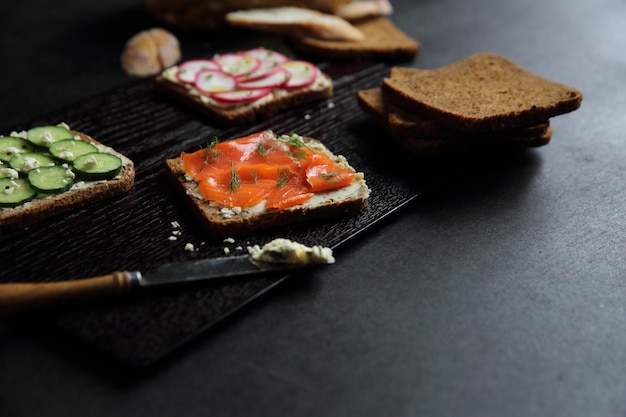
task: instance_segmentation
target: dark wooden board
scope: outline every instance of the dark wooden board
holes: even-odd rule
[[[358,90],[378,86],[389,70],[382,64],[362,64],[330,64],[322,68],[334,78],[335,95],[332,99],[292,109],[271,120],[245,127],[220,128],[157,94],[151,80],[142,80],[35,119],[17,129],[63,121],[127,155],[135,162],[137,174],[134,188],[124,196],[93,204],[68,214],[35,224],[23,230],[9,232],[0,236],[1,282],[22,281],[54,281],[100,275],[117,270],[148,270],[162,263],[222,256],[226,246],[239,253],[234,247],[264,243],[276,237],[287,237],[306,244],[322,244],[336,249],[411,201],[422,192],[462,168],[460,161],[427,164],[417,163],[391,143],[385,134],[357,107],[356,94]],[[357,170],[363,171],[372,191],[369,205],[360,215],[287,227],[259,233],[231,244],[207,236],[166,178],[163,160],[203,146],[215,135],[224,140],[268,128],[278,133],[295,132],[320,139],[335,153],[344,155]],[[129,299],[80,306],[48,316],[51,325],[130,367],[144,367],[153,363],[281,283],[286,277],[275,276],[253,280],[179,288],[143,294]],[[181,234],[176,241],[170,241],[173,220],[181,225]],[[198,249],[192,252],[184,250],[185,243],[191,243]]]

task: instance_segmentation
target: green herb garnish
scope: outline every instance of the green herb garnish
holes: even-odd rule
[[[257,147],[257,154],[258,152],[263,158],[268,159],[267,153],[268,155],[268,149],[265,148],[265,143],[260,141]]]
[[[219,150],[212,149],[219,143],[219,139],[214,136],[211,141],[211,142],[207,144],[206,148],[207,150],[204,161],[200,169],[200,171],[208,164],[212,162],[216,162],[221,154]]]
[[[231,178],[229,184],[229,190],[234,193],[238,192],[240,186],[240,182],[239,177],[236,171],[234,162],[232,160],[231,162]]]
[[[338,177],[339,173],[337,172],[334,171],[326,173],[320,175],[321,178],[326,179],[326,181],[330,183],[334,183],[338,182],[338,180],[333,178]]]
[[[255,170],[251,169],[250,172],[250,174],[255,184],[259,183],[258,182],[258,174]]]
[[[279,176],[277,180],[277,186],[278,188],[282,188],[286,186],[289,182],[293,176],[293,173],[291,172],[287,169],[280,169],[279,172]]]
[[[302,137],[295,133],[293,133],[289,135],[281,135],[277,137],[277,139],[293,147],[298,148],[304,147],[306,146],[303,140],[302,141]]]

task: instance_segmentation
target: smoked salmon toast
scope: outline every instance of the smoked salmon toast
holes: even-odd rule
[[[307,220],[323,218],[358,212],[366,206],[370,191],[366,184],[363,174],[355,171],[343,157],[335,155],[319,141],[294,134],[286,135],[277,135],[268,130],[252,134],[242,138],[221,142],[214,139],[203,148],[193,153],[182,153],[179,157],[166,160],[167,168],[178,189],[184,193],[185,199],[200,218],[209,233],[216,236],[232,236],[249,234],[254,231]]]

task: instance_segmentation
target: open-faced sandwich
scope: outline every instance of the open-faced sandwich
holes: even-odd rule
[[[220,142],[215,138],[205,147],[195,152],[182,154],[178,157],[166,161],[168,172],[187,202],[201,220],[209,234],[217,236],[231,236],[248,234],[258,229],[265,229],[307,220],[357,213],[366,206],[370,191],[366,184],[363,174],[355,171],[344,157],[335,155],[318,140],[297,135],[277,135],[271,131],[263,131],[241,138]]]
[[[130,159],[81,132],[72,130],[64,123],[58,125],[38,126],[22,132],[13,132],[7,136],[0,136],[0,230],[19,228],[99,200],[119,195],[129,190],[133,185],[135,176],[134,165]]]
[[[298,105],[331,97],[333,93],[332,79],[313,64],[302,60],[291,60],[282,53],[260,47],[235,53],[220,54],[210,59],[198,59],[183,62],[164,71],[156,79],[156,85],[160,91],[198,110],[221,124],[230,125],[250,123],[271,117],[283,110]]]

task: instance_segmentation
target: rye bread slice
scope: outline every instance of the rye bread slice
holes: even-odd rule
[[[421,44],[402,31],[391,21],[385,17],[375,17],[362,20],[353,24],[366,36],[362,41],[347,41],[341,42],[318,39],[311,37],[292,37],[291,41],[296,48],[306,53],[313,55],[340,60],[346,60],[358,58],[365,59],[385,60],[389,61],[410,59],[416,56],[421,49]]]
[[[425,119],[418,115],[412,114],[386,100],[380,87],[358,91],[357,96],[360,107],[367,113],[378,120],[383,124],[388,132],[393,136],[429,139],[447,139],[462,140],[490,138],[505,140],[531,140],[546,133],[549,126],[548,122],[526,127],[514,128],[501,132],[467,132],[447,127],[433,121]]]
[[[212,104],[200,95],[194,93],[186,86],[172,81],[162,75],[155,76],[155,83],[157,90],[162,94],[200,113],[221,125],[228,126],[249,124],[268,119],[287,109],[300,105],[326,99],[332,97],[334,93],[332,79],[326,74],[320,71],[320,75],[325,81],[321,87],[306,87],[290,90],[284,90],[280,95],[275,95],[269,100],[261,100],[257,103],[251,103],[232,106],[221,106]]]
[[[0,230],[13,230],[23,228],[36,222],[74,210],[97,201],[114,197],[127,192],[132,188],[135,178],[135,171],[133,162],[127,157],[111,148],[106,146],[84,133],[76,131],[71,131],[83,140],[97,145],[100,149],[117,156],[122,160],[123,164],[119,174],[113,180],[89,181],[80,186],[75,185],[68,191],[55,195],[35,199],[22,205],[12,208],[0,208]]]
[[[495,134],[483,135],[451,130],[426,121],[424,128],[430,130],[426,133],[415,130],[414,135],[407,131],[400,135],[391,133],[385,100],[384,102],[380,88],[371,88],[373,89],[362,90],[357,93],[358,104],[362,110],[388,132],[391,139],[401,147],[420,157],[445,156],[483,152],[489,150],[499,150],[542,146],[550,142],[552,134],[552,128],[548,123],[526,129],[513,129]]]
[[[549,118],[576,110],[580,107],[582,100],[582,93],[575,88],[543,78],[523,68],[507,58],[493,53],[479,53],[443,67],[433,70],[399,73],[384,80],[382,86],[385,96],[401,107],[424,118],[455,129],[472,132],[501,131],[513,128],[543,123]]]
[[[169,178],[183,197],[185,202],[195,214],[209,235],[223,237],[248,235],[257,230],[274,228],[301,222],[355,214],[361,211],[367,205],[370,191],[366,183],[362,173],[357,173],[357,181],[344,189],[319,194],[318,199],[314,201],[310,200],[303,204],[280,210],[274,209],[257,208],[237,210],[227,208],[217,203],[208,201],[203,197],[196,182],[188,178],[183,170],[181,157],[165,160]],[[311,138],[304,138],[305,143],[316,142],[316,149],[322,148],[335,161],[342,161],[349,167],[344,159],[335,155],[318,141]]]

